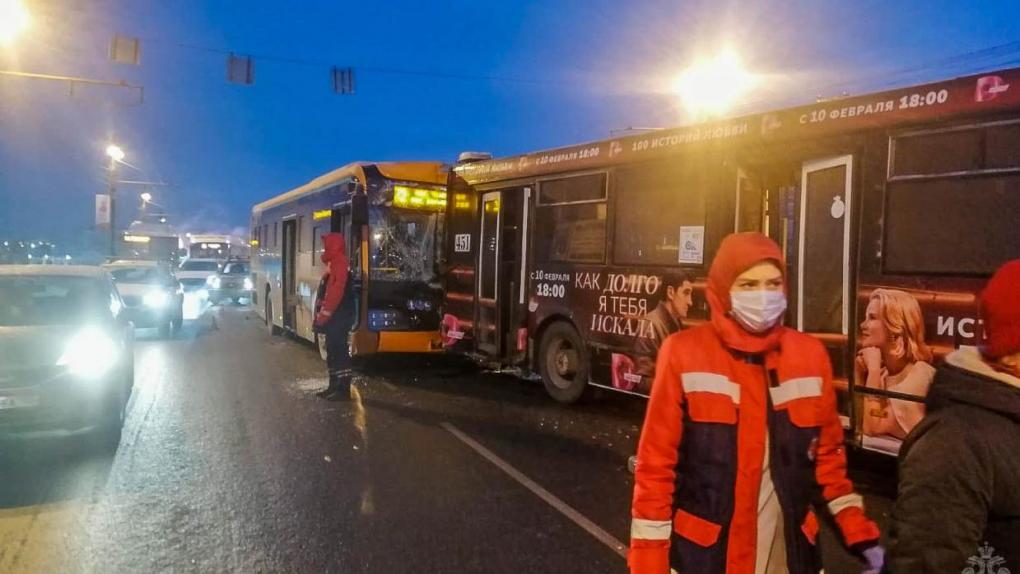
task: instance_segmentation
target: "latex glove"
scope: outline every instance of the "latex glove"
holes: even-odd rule
[[[877,544],[862,551],[862,555],[867,565],[861,574],[880,574],[883,568],[885,560],[885,551],[883,547]]]

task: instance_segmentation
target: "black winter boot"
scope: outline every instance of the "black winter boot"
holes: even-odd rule
[[[330,372],[329,379],[327,388],[316,393],[317,396],[321,398],[329,398],[337,392],[338,388],[340,388],[339,381],[340,377],[336,374]]]
[[[351,400],[351,384],[352,378],[348,371],[346,374],[341,374],[336,377],[336,383],[331,385],[334,389],[332,393],[327,396],[327,400],[338,402],[345,402]]]

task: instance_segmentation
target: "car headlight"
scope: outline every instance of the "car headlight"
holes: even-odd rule
[[[105,373],[117,363],[120,353],[117,343],[102,330],[95,327],[89,327],[80,331],[70,339],[63,353],[57,362],[57,366],[66,366],[71,373],[87,378],[95,378]]]
[[[168,300],[168,294],[164,291],[158,290],[154,290],[146,293],[143,297],[143,302],[146,306],[154,308],[160,308],[167,304]]]
[[[254,287],[252,282],[250,278],[246,277],[243,280],[243,289],[246,290],[253,290]]]
[[[207,278],[207,283],[211,288],[215,289],[219,289],[221,286],[221,280],[219,276],[214,275]]]

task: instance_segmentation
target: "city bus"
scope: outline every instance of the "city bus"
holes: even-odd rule
[[[214,259],[224,261],[231,259],[245,259],[249,257],[249,244],[242,238],[224,234],[188,234],[187,238],[187,259]]]
[[[252,303],[272,333],[286,331],[317,344],[324,355],[324,341],[312,331],[313,312],[318,284],[323,271],[321,235],[331,231],[345,235],[358,303],[358,319],[351,338],[352,353],[357,356],[383,352],[442,352],[439,329],[442,288],[440,277],[441,240],[445,218],[447,167],[441,162],[358,162],[343,166],[294,189],[254,206],[251,213],[252,281],[256,291]]]
[[[178,263],[181,251],[181,239],[177,229],[170,223],[169,218],[166,214],[144,214],[141,219],[133,221],[126,230],[119,234],[118,244],[116,249],[115,258],[140,259],[162,261],[175,266]]]
[[[469,355],[479,362],[541,380],[552,397],[566,404],[581,399],[595,386],[642,395],[649,394],[657,348],[664,334],[706,321],[705,282],[713,256],[724,235],[739,231],[761,231],[777,241],[785,252],[789,294],[787,324],[817,337],[826,345],[832,361],[842,421],[858,445],[892,454],[924,410],[922,402],[937,363],[956,347],[976,344],[980,336],[975,298],[995,267],[1020,255],[1020,69],[1009,69],[917,86],[498,159],[459,162],[449,173],[443,341],[448,350]],[[901,318],[899,326],[884,323],[883,309]],[[875,357],[901,356],[896,365],[876,364]]]

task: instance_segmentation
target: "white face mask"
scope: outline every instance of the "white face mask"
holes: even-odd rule
[[[731,291],[730,295],[732,307],[731,315],[742,327],[753,333],[761,333],[773,327],[781,318],[785,312],[787,303],[785,295],[782,291],[755,290],[751,291]]]

